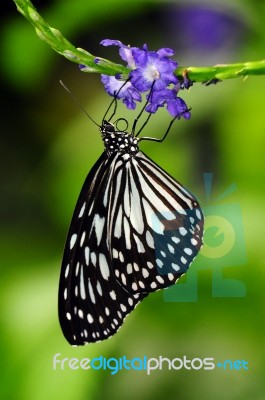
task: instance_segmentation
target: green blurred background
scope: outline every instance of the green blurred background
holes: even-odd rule
[[[265,399],[264,298],[264,149],[265,145],[264,90],[264,76],[233,80],[207,87],[198,83],[182,94],[192,111],[192,120],[176,122],[164,144],[143,143],[141,148],[200,198],[206,214],[221,215],[227,224],[206,227],[204,251],[175,291],[153,293],[129,316],[119,333],[109,340],[79,348],[70,347],[61,333],[57,317],[57,292],[62,251],[73,208],[86,174],[102,152],[103,148],[98,130],[75,105],[59,83],[60,78],[64,81],[96,121],[100,121],[111,99],[104,93],[99,76],[81,73],[77,66],[54,52],[38,38],[29,23],[16,11],[15,5],[11,0],[1,6],[1,199],[0,360],[0,398],[7,400],[40,400],[61,398],[65,400],[124,399],[206,399],[225,400]],[[201,65],[258,60],[264,57],[265,31],[264,27],[265,3],[257,0],[215,1],[66,0],[33,2],[43,17],[77,46],[84,48],[96,55],[119,61],[117,48],[105,48],[99,45],[100,39],[111,38],[137,46],[148,43],[149,48],[171,47],[176,50],[176,58],[180,65]],[[57,352],[63,357],[144,357],[214,357],[216,363],[229,359],[248,361],[249,370],[225,370],[218,368],[211,371],[157,370],[148,377],[144,371],[123,371],[111,376],[110,371],[52,370],[52,359]],[[144,135],[160,137],[170,121],[162,109],[159,116],[146,127]],[[219,249],[225,240],[236,245],[224,256],[212,257],[209,248]],[[119,112],[130,120],[135,116],[129,115],[121,105]]]

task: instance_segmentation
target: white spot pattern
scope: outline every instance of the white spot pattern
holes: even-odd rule
[[[101,274],[103,278],[103,279],[108,280],[108,279],[110,275],[109,267],[105,256],[103,253],[100,253],[99,256],[99,263]]]
[[[78,216],[78,218],[82,218],[85,210],[86,204],[86,202],[84,202],[80,210],[80,212]]]
[[[76,242],[77,238],[77,234],[75,233],[71,236],[70,243],[70,250],[72,250]]]
[[[84,279],[83,270],[83,266],[81,266],[80,281],[80,295],[83,300],[87,299],[86,298],[85,286]]]
[[[85,230],[82,234],[80,241],[80,247],[82,247],[84,243],[86,235],[86,231]]]
[[[146,241],[148,246],[153,249],[155,248],[154,239],[152,235],[148,229],[146,232]]]

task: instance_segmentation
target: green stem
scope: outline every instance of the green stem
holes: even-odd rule
[[[33,25],[39,37],[46,42],[57,52],[73,62],[84,65],[83,71],[111,75],[121,74],[127,77],[130,69],[126,67],[93,55],[85,50],[74,46],[56,29],[52,28],[40,15],[32,4],[30,0],[13,0],[15,3],[19,12]],[[176,76],[180,78],[186,76],[191,80],[195,82],[209,82],[216,79],[221,80],[243,77],[251,75],[265,75],[265,60],[258,61],[232,64],[222,64],[214,66],[200,67],[178,67],[175,72]],[[94,62],[96,57],[97,63]]]
[[[87,66],[86,67],[85,72],[95,72],[112,75],[117,73],[128,74],[130,70],[124,66],[110,62],[110,61],[97,57],[100,62],[96,64],[95,61],[95,56],[83,49],[74,47],[57,29],[50,27],[48,23],[43,19],[32,4],[30,0],[14,0],[18,10],[34,27],[38,36],[47,43],[57,52],[73,62]]]
[[[265,75],[265,60],[261,60],[259,61],[250,62],[231,64],[222,64],[214,66],[202,67],[179,67],[177,70],[177,76],[183,76],[187,75],[192,81],[197,82],[207,82],[215,79],[222,80],[235,78],[240,77],[245,77],[251,75]]]

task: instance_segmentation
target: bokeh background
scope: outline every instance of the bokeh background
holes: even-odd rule
[[[61,333],[57,317],[57,292],[62,251],[73,208],[86,174],[103,150],[98,130],[74,103],[60,85],[59,80],[63,80],[95,120],[99,122],[110,101],[101,84],[99,76],[80,72],[77,66],[56,53],[37,37],[32,27],[16,10],[15,4],[11,0],[1,5],[1,158],[1,214],[0,345],[0,398],[7,400],[39,400],[61,398],[65,400],[124,399],[180,399],[191,400],[197,398],[221,400],[265,399],[264,284],[264,178],[265,119],[264,114],[264,76],[232,80],[208,87],[198,83],[182,94],[192,111],[192,120],[176,122],[164,144],[142,143],[142,149],[151,157],[198,196],[207,213],[224,218],[207,224],[205,251],[191,268],[190,277],[184,278],[175,292],[158,292],[148,297],[128,318],[119,333],[109,340],[79,348],[70,347]],[[104,48],[98,44],[104,38],[120,39],[123,43],[138,46],[148,42],[149,48],[171,47],[176,50],[176,58],[180,65],[209,65],[262,59],[264,55],[265,32],[264,28],[265,4],[257,0],[217,1],[69,0],[33,1],[43,17],[77,46],[84,48],[96,55],[119,61],[117,48]],[[147,376],[145,371],[121,371],[114,376],[108,371],[52,370],[52,359],[57,352],[63,357],[91,358],[100,356],[109,357],[182,357],[197,358],[214,357],[216,363],[228,360],[246,360],[250,369],[197,371],[163,369]],[[145,128],[145,136],[161,136],[170,121],[162,109],[159,116]],[[134,118],[120,105],[119,112],[130,120]],[[225,242],[230,244],[229,251],[219,252]]]

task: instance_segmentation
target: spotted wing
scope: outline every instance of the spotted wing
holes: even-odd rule
[[[116,159],[114,155],[108,157],[104,152],[88,175],[81,191],[74,213],[68,235],[63,258],[59,288],[59,318],[62,330],[69,343],[73,345],[80,345],[105,339],[116,333],[125,318],[147,294],[132,294],[119,284],[118,280],[115,278],[110,251],[110,241],[109,220],[111,200],[115,193],[112,179],[116,164]]]
[[[193,195],[179,183],[170,176],[143,153],[139,152],[134,158],[127,155],[120,155],[115,168],[112,179],[115,190],[115,194],[112,199],[111,215],[110,219],[111,245],[113,264],[116,277],[124,288],[130,293],[142,293],[154,291],[174,284],[177,280],[188,268],[202,245],[203,227],[203,214],[197,201]]]

